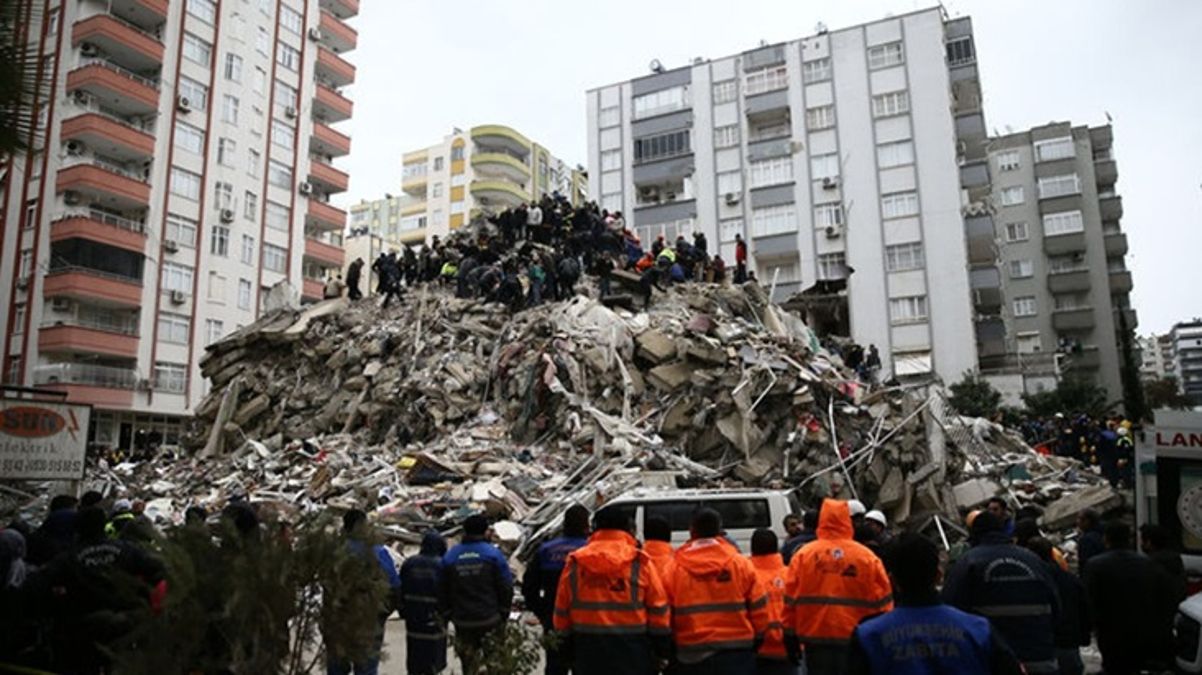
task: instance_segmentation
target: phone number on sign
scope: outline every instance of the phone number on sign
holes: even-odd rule
[[[0,475],[8,473],[22,473],[49,472],[67,474],[80,474],[83,470],[83,461],[78,459],[32,458],[2,458],[0,462]]]

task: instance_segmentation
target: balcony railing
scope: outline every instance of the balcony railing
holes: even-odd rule
[[[97,330],[134,337],[138,337],[138,326],[137,321],[131,318],[121,318],[101,315],[89,317],[81,316],[45,321],[42,325],[43,329],[59,327],[73,327]]]
[[[127,168],[123,165],[100,157],[79,157],[64,163],[64,168],[82,165],[91,165],[113,173],[144,183],[149,182],[144,174]]]
[[[108,107],[98,103],[93,96],[80,92],[74,100],[74,106],[78,109],[96,114],[135,130],[150,134],[155,133],[155,124],[150,121],[131,119]]]
[[[113,215],[93,209],[86,210],[88,211],[74,212],[66,212],[58,214],[53,221],[58,221],[72,218],[85,217],[93,221],[116,227],[140,234],[145,232],[145,223]]]
[[[64,263],[57,263],[52,259],[47,273],[52,274],[80,273],[121,282],[140,285],[142,284],[142,280],[138,278],[95,269],[94,268]]]
[[[78,66],[81,68],[94,65],[99,66],[146,86],[153,88],[157,90],[160,86],[160,82],[159,78],[148,78],[133,72],[105,59],[94,58],[81,60]]]
[[[138,381],[137,373],[132,369],[77,363],[61,363],[38,366],[34,370],[34,380],[37,385],[71,384],[85,385],[117,389],[135,389]]]

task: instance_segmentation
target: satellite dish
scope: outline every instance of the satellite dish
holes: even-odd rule
[[[657,59],[652,59],[649,65],[650,70],[655,73],[661,73],[665,71],[664,67],[661,62]]]

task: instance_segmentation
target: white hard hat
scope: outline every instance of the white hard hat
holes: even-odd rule
[[[1129,433],[1128,429],[1124,427],[1119,427],[1116,432],[1118,436],[1122,437],[1123,436],[1127,436]]]
[[[888,525],[886,516],[879,510],[875,510],[868,511],[865,516],[865,520],[875,521],[884,527]]]
[[[113,513],[124,513],[132,510],[132,504],[130,500],[125,498],[122,498],[115,501],[113,507]]]
[[[848,506],[851,517],[854,517],[866,514],[866,508],[863,503],[856,499],[852,499],[848,501]]]

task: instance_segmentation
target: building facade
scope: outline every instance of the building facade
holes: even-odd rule
[[[1149,335],[1149,336],[1139,338],[1140,354],[1140,376],[1143,381],[1162,379],[1167,375],[1173,375],[1171,361],[1169,360],[1169,368],[1165,367],[1165,361],[1162,355],[1162,340],[1165,340],[1168,336]]]
[[[403,246],[421,244],[425,239],[428,230],[426,216],[427,205],[423,201],[405,194],[397,196],[389,194],[384,199],[370,200],[362,200],[349,208],[350,224],[348,236],[361,236],[366,232],[379,239],[385,251],[398,250]],[[419,218],[410,218],[415,214],[420,214]]]
[[[1129,245],[1121,226],[1122,200],[1116,192],[1117,171],[1111,127],[1072,126],[1068,123],[1055,123],[991,139],[989,160],[992,173],[992,215],[1005,299],[1001,313],[1005,331],[1004,354],[1037,362],[1040,354],[1056,358],[1061,376],[1086,377],[1106,389],[1112,401],[1122,400],[1123,336],[1127,336],[1133,355],[1139,348],[1133,333],[1138,319],[1130,304],[1132,277],[1124,262]],[[982,370],[989,373],[992,365],[990,359],[982,357]]]
[[[971,188],[988,193],[985,128],[970,20],[947,20],[937,7],[714,59],[590,90],[587,95],[590,191],[606,209],[622,211],[644,241],[702,230],[728,263],[733,263],[736,234],[748,241],[750,268],[783,299],[802,289],[827,288],[843,317],[807,316],[813,326],[833,321],[860,343],[879,347],[885,373],[954,381],[977,366],[975,283],[971,288],[966,216]],[[997,278],[989,289],[982,301],[998,303]],[[974,163],[982,168],[974,173],[961,168]]]
[[[321,298],[321,278],[342,266],[345,212],[329,204],[329,196],[346,190],[349,177],[332,163],[349,152],[350,138],[330,126],[350,118],[353,105],[339,90],[355,81],[355,68],[343,56],[357,45],[357,32],[344,22],[358,13],[358,0],[64,0],[46,3],[45,15],[24,27],[30,51],[41,54],[38,130],[29,140],[31,151],[8,160],[1,182],[0,294],[5,313],[4,382],[65,392],[69,400],[94,405],[91,442],[127,448],[150,442],[174,444],[182,421],[207,392],[198,365],[206,345],[257,319],[266,290],[285,280],[310,299]]]
[[[403,154],[402,191],[412,200],[398,207],[395,222],[391,212],[385,229],[398,225],[397,237],[406,242],[427,240],[434,235],[442,236],[470,221],[471,217],[482,209],[495,213],[517,204],[540,200],[543,196],[557,192],[577,205],[587,199],[587,176],[582,166],[569,164],[552,155],[549,150],[509,127],[501,125],[483,125],[464,131],[457,128],[439,144]],[[352,222],[352,227],[367,224]]]
[[[1183,392],[1194,401],[1195,406],[1202,406],[1202,319],[1177,323],[1166,336],[1171,347],[1173,374],[1176,376]]]

